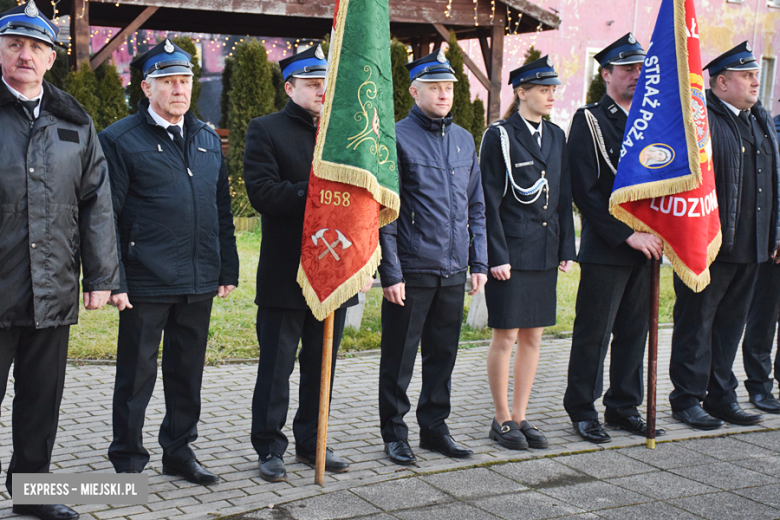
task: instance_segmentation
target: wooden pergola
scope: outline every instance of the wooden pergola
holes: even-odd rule
[[[117,27],[122,29],[89,62],[94,69],[135,32],[142,29],[273,37],[319,39],[331,31],[335,0],[60,0],[57,6],[60,13],[71,13],[71,58],[74,65],[90,58],[89,26]],[[450,30],[455,32],[459,40],[479,39],[484,63],[485,73],[465,54],[465,64],[488,91],[488,121],[499,118],[504,36],[509,33],[514,34],[557,29],[560,24],[559,16],[525,0],[389,0],[391,35],[412,46],[415,58],[427,55],[432,42],[435,48],[442,42],[448,40]],[[51,11],[51,4],[41,9]]]

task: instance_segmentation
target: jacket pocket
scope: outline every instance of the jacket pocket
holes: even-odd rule
[[[131,177],[131,184],[140,191],[162,187],[172,183],[175,179],[175,174],[187,175],[183,170],[183,163],[179,160],[174,159],[168,154],[162,153],[157,149],[135,151],[126,158],[133,165],[133,169]]]
[[[178,240],[173,232],[161,224],[140,218],[133,222],[127,247],[127,261],[125,267],[128,283],[131,288],[138,285],[147,287],[151,284],[175,285],[177,281],[179,269],[178,246]]]

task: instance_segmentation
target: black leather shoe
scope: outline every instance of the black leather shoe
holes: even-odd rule
[[[647,424],[640,415],[625,417],[621,416],[609,417],[605,416],[605,423],[609,426],[621,429],[637,435],[647,436]],[[661,429],[656,429],[655,432],[656,437],[665,435],[665,430]]]
[[[780,414],[780,402],[770,394],[756,394],[750,396],[750,402],[759,409],[765,412],[775,414]]]
[[[259,464],[260,477],[264,480],[270,482],[278,482],[286,480],[286,471],[282,457],[273,453],[260,457]]]
[[[219,477],[205,469],[196,459],[192,459],[186,462],[163,461],[163,473],[167,475],[181,476],[193,483],[205,485],[214,483],[218,481]]]
[[[331,448],[326,448],[325,466],[325,470],[334,473],[342,473],[349,470],[349,462],[341,457],[336,455]],[[296,461],[308,464],[312,466],[316,466],[316,455],[312,455],[296,452]]]
[[[526,439],[529,447],[536,449],[543,449],[547,448],[549,444],[547,438],[541,431],[526,420],[520,422],[520,428]]]
[[[499,445],[512,450],[524,450],[528,448],[529,444],[519,426],[515,421],[511,420],[507,421],[500,425],[494,417],[489,434],[490,439],[496,441]]]
[[[136,469],[127,469],[118,472],[116,473],[135,474],[141,473],[141,471]]]
[[[473,451],[457,444],[450,435],[442,435],[444,436],[423,439],[421,436],[420,443],[420,447],[431,451],[435,451],[447,456],[455,458],[466,458],[473,455]]]
[[[385,443],[383,451],[387,454],[390,461],[396,464],[405,465],[410,465],[416,463],[416,458],[408,442],[406,439]]]
[[[611,438],[604,429],[597,419],[573,422],[574,431],[584,439],[589,442],[598,444],[610,442]]]
[[[705,403],[704,408],[706,412],[715,417],[736,425],[754,425],[763,420],[763,416],[760,414],[751,414],[743,410],[737,402],[715,407],[708,407]]]
[[[13,505],[13,513],[21,515],[28,515],[35,516],[43,520],[74,520],[79,518],[79,514],[74,510],[67,506],[58,504],[41,504],[39,505]]]
[[[711,416],[699,405],[695,405],[681,411],[673,411],[672,416],[673,418],[686,424],[696,429],[705,430],[712,430],[717,429],[723,426],[724,422]]]

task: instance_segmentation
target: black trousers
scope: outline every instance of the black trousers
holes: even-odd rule
[[[201,406],[201,387],[211,310],[213,299],[208,299],[192,303],[167,303],[135,302],[132,309],[121,310],[119,323],[116,378],[113,401],[113,440],[108,451],[109,458],[117,472],[133,469],[141,471],[149,461],[149,454],[143,445],[142,432],[146,409],[153,392],[157,376],[157,362],[161,338],[164,330],[162,358],[162,371],[166,411],[159,433],[159,442],[163,450],[163,461],[185,462],[196,457],[189,444],[197,439],[197,427]]]
[[[775,264],[771,261],[760,264],[759,271],[748,316],[742,348],[744,368],[747,376],[745,386],[750,395],[763,394],[771,394],[773,386],[771,354],[780,314],[780,265]],[[780,357],[776,354],[774,364],[774,378],[780,377]]]
[[[257,317],[257,335],[260,349],[257,377],[252,404],[251,442],[260,457],[273,453],[283,456],[288,446],[288,440],[282,429],[286,422],[289,405],[289,379],[294,367],[297,351],[300,368],[299,402],[297,412],[293,421],[293,431],[296,443],[296,452],[311,455],[316,452],[324,322],[318,321],[309,310],[259,307]],[[335,372],[336,356],[343,332],[346,313],[346,308],[336,309],[334,317],[333,350],[331,377],[331,396]],[[298,353],[299,340],[302,347]]]
[[[673,411],[682,411],[703,401],[709,406],[715,407],[737,402],[736,390],[738,383],[732,368],[745,325],[758,271],[758,264],[739,264],[716,261],[710,265],[711,282],[701,293],[694,293],[676,275],[674,279],[676,298],[674,309],[674,324],[670,365],[670,378],[674,386],[670,399]]]
[[[0,330],[0,405],[5,395],[10,367],[14,365],[14,387],[15,393],[12,410],[12,436],[13,452],[7,472],[6,487],[12,493],[12,474],[17,473],[48,473],[52,451],[57,431],[60,406],[64,388],[69,332],[69,325],[40,329],[29,327],[13,327]]]
[[[451,377],[456,360],[463,313],[464,284],[454,286],[436,287],[406,287],[406,298],[404,307],[383,299],[379,395],[380,426],[384,443],[407,439],[409,430],[403,419],[410,407],[407,389],[411,380],[418,348],[421,343],[422,359],[422,386],[417,409],[417,417],[421,437],[434,437],[450,434],[445,422],[450,413]]]
[[[648,265],[621,266],[581,263],[581,277],[577,295],[576,310],[568,372],[568,383],[564,398],[564,407],[573,422],[598,419],[598,413],[594,404],[603,392],[604,363],[611,341],[611,357],[609,378],[610,386],[603,399],[606,417],[627,417],[639,414],[637,407],[643,402],[643,360],[648,331],[650,270]]]

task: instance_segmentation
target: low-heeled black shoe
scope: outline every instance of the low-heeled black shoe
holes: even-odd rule
[[[499,445],[512,450],[526,450],[529,446],[525,436],[516,422],[512,420],[507,421],[500,425],[494,417],[489,434],[490,439],[496,441]]]
[[[342,473],[349,470],[349,462],[343,458],[336,455],[331,448],[326,448],[325,470],[334,473]],[[312,466],[316,466],[316,455],[307,454],[300,452],[296,452],[296,461],[308,464]]]
[[[286,471],[282,456],[272,453],[260,457],[259,466],[260,477],[264,480],[270,482],[278,482],[286,480]]]
[[[449,434],[437,437],[427,438],[420,438],[420,447],[431,451],[435,451],[447,456],[455,458],[466,458],[471,456],[475,452],[457,444]]]
[[[598,444],[610,442],[611,438],[604,429],[601,424],[597,419],[573,422],[574,431],[585,440],[592,443]]]
[[[396,464],[403,465],[410,465],[416,463],[416,458],[406,438],[401,440],[384,443],[384,452],[387,454],[390,461]]]
[[[219,477],[205,469],[195,458],[185,462],[163,461],[163,472],[165,475],[180,476],[193,483],[205,485],[214,483],[218,481]]]
[[[546,449],[549,445],[547,438],[539,429],[534,426],[527,420],[523,420],[520,424],[520,428],[525,437],[530,448],[539,449]]]
[[[765,412],[775,414],[780,414],[780,402],[770,394],[756,394],[750,396],[750,402],[759,409]]]
[[[710,415],[699,405],[695,405],[681,411],[673,411],[672,416],[673,418],[686,424],[696,429],[705,430],[712,430],[720,428],[724,425],[723,421]]]
[[[647,424],[642,417],[638,415],[625,417],[621,416],[609,417],[605,416],[605,423],[609,426],[621,429],[637,435],[647,436]],[[665,435],[665,430],[661,429],[656,429],[655,432],[656,437]]]
[[[74,510],[67,506],[59,504],[41,504],[31,505],[13,505],[13,513],[21,515],[28,515],[35,516],[42,520],[74,520],[79,518],[79,514]]]
[[[704,410],[712,416],[737,425],[754,425],[763,420],[763,416],[760,414],[752,414],[745,411],[740,407],[738,403],[731,403],[715,407],[708,407],[705,403]]]

